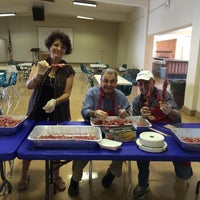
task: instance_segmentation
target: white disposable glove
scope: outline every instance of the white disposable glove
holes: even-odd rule
[[[38,70],[38,74],[43,75],[47,72],[50,67],[48,63],[44,60],[43,61],[39,61],[37,64]]]
[[[147,118],[151,115],[151,111],[149,107],[145,106],[143,106],[140,111],[141,115],[143,118]]]
[[[95,113],[95,117],[100,120],[102,120],[106,119],[106,118],[108,115],[108,113],[101,110],[96,110]]]
[[[160,108],[162,112],[166,115],[167,115],[172,111],[172,107],[170,106],[171,105],[166,102],[161,102],[160,104]]]
[[[49,100],[43,108],[44,109],[46,113],[50,113],[54,111],[56,104],[56,99],[52,99],[50,100]]]

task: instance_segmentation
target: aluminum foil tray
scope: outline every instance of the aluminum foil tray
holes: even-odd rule
[[[126,119],[122,119],[118,116],[109,116],[103,121],[101,121],[95,118],[91,118],[90,122],[92,126],[99,126],[103,127],[101,126],[112,127],[116,127],[121,126],[132,125],[132,121],[134,120],[134,117],[130,116],[125,118]]]
[[[175,139],[180,146],[184,149],[190,151],[200,151],[200,128],[170,128],[170,130],[175,134],[173,134]]]
[[[153,126],[152,125],[149,121],[141,116],[134,116],[133,119],[133,123],[132,123],[137,132],[137,134],[141,133],[142,132],[147,131],[149,127]]]
[[[28,116],[16,116],[4,115],[0,115],[0,137],[1,135],[6,136],[13,135],[21,128],[22,128],[24,122],[27,117]]]
[[[100,127],[84,126],[78,126],[56,125],[51,125],[47,126],[40,125],[36,126],[35,126],[31,133],[29,134],[28,138],[32,143],[35,147],[50,148],[94,148],[97,146],[98,142],[102,140],[102,136]],[[42,140],[41,137],[45,137]]]

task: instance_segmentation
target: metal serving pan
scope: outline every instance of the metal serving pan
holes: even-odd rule
[[[91,118],[90,121],[91,125],[94,126],[101,126],[112,127],[125,126],[130,125],[134,126],[135,129],[140,128],[147,128],[152,126],[152,124],[146,119],[141,116],[129,116],[124,119],[122,119],[118,116],[108,116],[105,120],[105,122],[99,120],[95,118]]]
[[[133,122],[134,118],[135,117],[129,116],[124,119],[122,119],[118,116],[109,116],[103,121],[101,121],[95,118],[91,118],[90,121],[91,125],[94,126],[100,126],[113,127],[124,126],[128,125],[132,125],[132,120]]]
[[[4,115],[0,115],[0,137],[1,135],[6,136],[12,135],[16,133],[17,133],[18,130],[22,127],[24,122],[27,117],[28,116],[18,116]]]
[[[184,149],[190,151],[200,151],[200,128],[179,128],[174,127],[169,129],[175,134],[173,134],[175,139],[180,146]]]
[[[37,125],[39,126],[35,126],[31,133],[29,135],[27,139],[31,141],[33,145],[37,147],[48,148],[93,148],[97,146],[98,142],[102,140],[102,136],[100,127],[84,126],[78,126],[58,125]]]
[[[152,125],[149,121],[141,116],[133,116],[133,123],[132,123],[137,132],[137,134],[138,134],[145,131],[149,130],[149,127],[153,126]]]

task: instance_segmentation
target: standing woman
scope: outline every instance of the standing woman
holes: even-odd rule
[[[40,61],[35,65],[33,65],[31,73],[27,81],[26,85],[28,89],[33,89],[33,92],[29,101],[28,113],[27,114],[29,119],[32,119],[36,121],[71,121],[69,99],[72,89],[75,72],[71,66],[66,63],[62,58],[65,54],[67,55],[72,52],[71,42],[68,36],[62,32],[57,31],[53,31],[46,40],[45,44],[49,51],[50,55],[46,60]],[[28,174],[28,170],[30,165],[31,160],[23,160],[22,167],[22,172],[20,181],[18,184],[18,190],[21,191],[25,190],[27,188],[30,178]],[[62,191],[66,189],[65,183],[59,175],[59,167],[54,172],[54,178],[56,186],[58,191]]]

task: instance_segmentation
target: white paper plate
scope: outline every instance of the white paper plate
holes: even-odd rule
[[[139,149],[140,149],[144,151],[154,153],[158,153],[166,151],[167,147],[167,144],[168,143],[164,142],[164,146],[162,147],[149,147],[142,145],[139,138],[136,140],[136,143]]]
[[[99,142],[97,143],[99,144],[101,148],[115,151],[120,148],[120,147],[122,144],[122,142],[115,141],[104,138],[105,139],[103,139]]]

